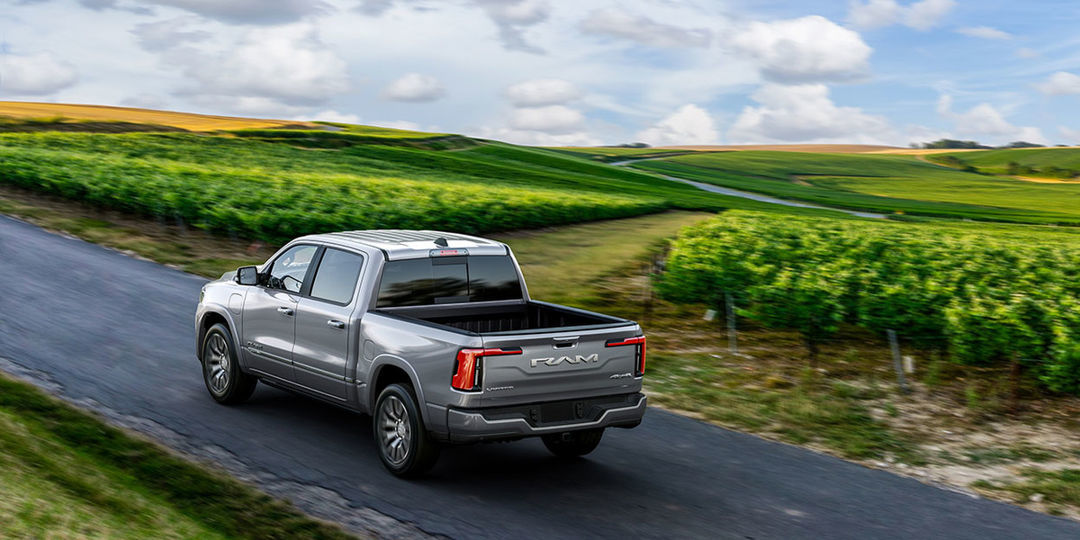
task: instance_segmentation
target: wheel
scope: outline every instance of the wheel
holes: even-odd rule
[[[440,448],[436,442],[432,440],[423,423],[414,393],[410,386],[401,384],[391,384],[381,391],[376,402],[373,429],[379,456],[384,466],[392,473],[400,477],[416,477],[428,471],[434,464],[438,457]]]
[[[554,455],[565,458],[583,456],[595,450],[601,440],[604,430],[600,429],[586,430],[560,433],[542,436],[543,443]]]
[[[248,399],[255,390],[257,379],[241,370],[237,358],[237,354],[233,347],[231,332],[224,324],[217,323],[208,330],[204,338],[202,350],[202,362],[204,382],[211,396],[218,402],[224,404],[238,404]]]

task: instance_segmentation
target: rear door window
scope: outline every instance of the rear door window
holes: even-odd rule
[[[426,258],[387,262],[383,271],[377,303],[377,307],[410,306],[498,300],[522,299],[522,291],[517,272],[509,256],[459,256]]]

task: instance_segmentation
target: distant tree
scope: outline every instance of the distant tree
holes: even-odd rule
[[[628,148],[648,148],[652,147],[649,144],[641,142],[636,142],[634,143],[629,143],[617,145],[617,147]]]
[[[1017,141],[1007,144],[1001,148],[1038,148],[1045,147],[1045,145],[1023,141]]]
[[[1007,166],[1007,174],[1016,176],[1017,175],[1025,175],[1034,174],[1038,172],[1034,167],[1021,164],[1015,161],[1010,161]]]
[[[948,139],[939,139],[939,140],[927,143],[923,143],[922,147],[928,149],[990,149],[991,147],[981,144],[975,141],[967,141]]]

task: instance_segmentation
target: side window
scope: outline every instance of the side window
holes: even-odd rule
[[[298,245],[286,251],[274,261],[269,273],[267,283],[269,287],[297,293],[301,290],[306,273],[317,250],[317,246],[309,245]]]
[[[310,295],[315,298],[343,304],[348,304],[352,299],[358,277],[361,270],[363,260],[360,255],[331,248],[327,248],[324,253],[316,271],[312,284]]]

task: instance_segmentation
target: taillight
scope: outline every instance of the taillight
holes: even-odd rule
[[[482,382],[482,358],[489,356],[512,355],[522,354],[522,349],[486,348],[484,349],[461,349],[457,355],[452,374],[451,386],[456,389],[464,391],[480,391]]]
[[[646,336],[638,336],[629,338],[608,340],[606,344],[607,347],[626,346],[632,345],[636,346],[636,363],[635,376],[641,376],[645,373],[646,353]]]

